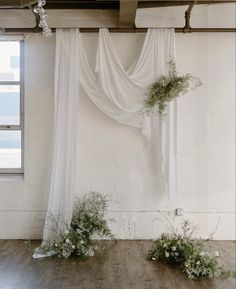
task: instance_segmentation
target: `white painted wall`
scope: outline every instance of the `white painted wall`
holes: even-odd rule
[[[138,130],[121,125],[100,112],[89,100],[83,91],[81,92],[79,122],[78,189],[80,193],[95,190],[108,194],[111,199],[108,215],[116,220],[111,225],[118,238],[156,238],[164,226],[158,219],[160,215],[156,210],[173,212],[174,208],[183,207],[185,212],[184,217],[193,221],[201,226],[200,234],[206,236],[214,230],[219,215],[220,224],[215,235],[215,239],[235,239],[235,190],[234,186],[235,156],[235,34],[231,33],[202,34],[194,33],[190,35],[176,34],[176,41],[178,69],[182,72],[189,72],[201,78],[203,85],[198,91],[184,96],[178,101],[178,180],[179,184],[178,197],[176,203],[170,203],[166,196],[158,195],[151,166],[151,158],[145,142]],[[8,179],[0,177],[0,238],[40,238],[42,234],[42,225],[48,199],[53,110],[53,80],[55,39],[35,36],[31,36],[26,39],[25,52],[26,57],[25,118],[25,179]],[[195,26],[202,21],[203,25],[220,26],[234,26],[234,5],[217,6],[196,8],[194,22]],[[145,36],[141,34],[113,34],[112,39],[123,64],[127,67],[133,63],[140,51]],[[139,26],[158,26],[158,22],[168,26],[182,26],[183,7],[167,12],[163,10],[164,18],[156,17],[156,9],[138,11],[136,22]],[[94,64],[97,34],[84,34],[83,36],[90,62]],[[181,217],[176,217],[176,223],[180,221]]]

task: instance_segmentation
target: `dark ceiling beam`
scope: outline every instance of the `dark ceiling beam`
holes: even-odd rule
[[[46,9],[100,9],[119,10],[119,0],[109,1],[102,1],[90,0],[86,1],[78,0],[47,0],[46,5],[43,7]],[[11,9],[24,8],[29,5],[27,2],[32,2],[29,4],[33,4],[37,2],[37,0],[31,0],[33,1],[27,0],[0,0],[0,9]]]
[[[49,9],[100,9],[119,10],[120,4],[120,0],[105,0],[107,1],[101,0],[71,0],[47,0],[46,4],[44,8]],[[144,8],[163,7],[180,6],[184,5],[188,5],[195,2],[195,5],[200,5],[204,4],[208,5],[213,4],[232,3],[236,2],[236,0],[199,0],[195,1],[191,0],[158,0],[154,1],[146,0],[139,0],[138,3],[137,8]],[[27,5],[28,2],[34,2],[32,3],[38,2],[35,0],[0,0],[0,8],[21,8]],[[125,0],[122,2],[128,2],[132,0]],[[19,5],[20,2],[20,7]]]
[[[186,6],[191,4],[192,3],[196,5],[209,5],[216,4],[231,3],[235,3],[236,1],[234,0],[201,0],[197,1],[189,0],[181,1],[177,0],[175,1],[171,1],[167,0],[169,1],[139,1],[138,6],[138,8],[149,8],[162,7],[181,6]]]
[[[0,8],[23,8],[36,3],[38,1],[36,0],[0,0]]]
[[[52,1],[47,1],[45,7],[47,9],[100,9],[119,10],[119,0],[111,1],[91,1],[71,0],[50,0]]]
[[[50,1],[48,0],[46,3],[45,8],[48,9],[109,9],[114,10],[112,9],[119,10],[119,1],[88,1],[90,0],[86,1],[67,0],[69,1],[63,0],[55,0]]]
[[[135,27],[135,21],[136,13],[138,2],[138,0],[120,0],[119,20],[119,27]]]

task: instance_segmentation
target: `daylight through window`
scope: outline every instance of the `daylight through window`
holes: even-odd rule
[[[24,90],[23,73],[23,41],[14,40],[6,41],[0,40],[0,174],[14,174],[23,173],[23,123],[24,119],[23,106],[23,94]]]

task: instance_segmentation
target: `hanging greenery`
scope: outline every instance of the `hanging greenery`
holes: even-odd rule
[[[190,90],[195,89],[201,85],[201,81],[197,78],[190,75],[191,74],[179,75],[177,74],[176,65],[173,59],[168,63],[169,69],[168,75],[161,75],[158,81],[151,85],[146,100],[145,98],[144,106],[146,113],[158,113],[161,119],[165,118],[167,110],[168,103],[179,96],[185,94]]]
[[[97,237],[106,237],[111,238],[112,234],[105,219],[105,213],[107,206],[107,199],[99,193],[92,192],[77,200],[74,207],[72,221],[70,225],[64,223],[66,229],[62,231],[60,225],[63,221],[60,217],[51,216],[51,229],[53,233],[51,240],[37,248],[35,252],[38,254],[42,254],[48,256],[52,255],[57,257],[66,258],[73,255],[78,257],[82,260],[94,255],[96,251],[101,251],[104,249],[98,244],[100,243],[92,238]]]

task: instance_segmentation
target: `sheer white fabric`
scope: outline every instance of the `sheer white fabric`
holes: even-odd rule
[[[51,183],[48,207],[48,212],[45,223],[43,238],[45,242],[50,239],[50,214],[60,215],[70,224],[72,213],[75,189],[77,123],[78,109],[79,83],[93,103],[106,114],[121,123],[134,127],[140,128],[145,136],[149,138],[151,144],[150,148],[155,152],[155,160],[157,167],[157,193],[168,192],[171,197],[175,195],[176,187],[176,103],[171,103],[169,107],[167,122],[161,122],[158,117],[149,117],[143,113],[143,104],[147,89],[160,75],[166,72],[167,63],[170,59],[175,57],[175,38],[173,29],[149,29],[139,58],[133,66],[126,71],[120,61],[112,44],[108,29],[102,28],[99,32],[99,39],[95,72],[90,66],[82,43],[81,36],[78,29],[57,29],[56,34],[55,94],[55,108],[53,158]]]
[[[56,45],[55,68],[55,89],[54,112],[54,128],[53,151],[51,182],[48,206],[48,211],[45,222],[43,238],[44,241],[49,240],[51,236],[51,216],[61,216],[66,222],[70,223],[72,215],[72,211],[74,199],[76,171],[76,149],[78,114],[79,80],[80,79],[79,58],[79,29],[58,29],[56,33]],[[61,225],[63,226],[63,221]]]
[[[170,199],[175,198],[176,188],[176,104],[174,101],[169,105],[167,121],[163,122],[156,116],[149,116],[143,113],[143,104],[149,86],[158,79],[161,74],[165,74],[168,68],[167,64],[170,60],[175,58],[175,36],[174,29],[170,28],[160,29],[153,28],[148,30],[140,56],[136,63],[132,67],[126,71],[120,61],[112,44],[108,29],[102,28],[99,32],[99,40],[95,73],[90,66],[81,42],[81,55],[80,59],[82,72],[80,81],[83,88],[93,103],[106,114],[112,118],[124,124],[142,129],[142,133],[150,139],[152,154],[155,159],[155,168],[158,187],[156,192],[161,193],[168,192]]]

